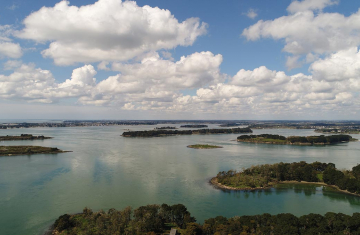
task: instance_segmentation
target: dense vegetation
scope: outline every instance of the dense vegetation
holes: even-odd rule
[[[186,125],[182,125],[179,127],[184,128],[207,128],[208,126],[209,125],[194,124],[190,124]]]
[[[311,145],[317,145],[334,144],[344,142],[354,141],[355,139],[348,135],[336,135],[326,136],[322,135],[318,136],[291,136],[287,137],[278,135],[266,134],[262,134],[260,135],[243,135],[238,137],[236,141],[243,142],[265,143],[278,144],[288,144]]]
[[[198,144],[194,145],[191,145],[187,146],[188,148],[201,149],[210,149],[223,148],[220,146],[213,145],[203,144]]]
[[[359,134],[360,132],[358,129],[350,129],[344,128],[346,129],[340,129],[334,128],[332,129],[315,129],[315,132],[328,134],[333,133],[350,134]]]
[[[22,134],[19,136],[8,136],[10,135],[4,136],[0,136],[0,141],[5,141],[22,140],[38,140],[49,139],[53,137],[46,137],[42,135],[40,136],[34,136],[30,134]]]
[[[281,162],[279,163],[270,165],[270,164],[259,165],[250,167],[239,172],[233,170],[220,172],[218,174],[214,179],[216,179],[215,183],[220,183],[221,185],[240,189],[268,187],[283,181],[291,181],[322,182],[329,185],[337,186],[340,190],[346,190],[352,193],[360,194],[360,165],[358,165],[349,170],[340,171],[335,168],[335,164],[331,163],[319,163],[321,162],[308,163],[301,161],[302,162],[286,163]]]
[[[131,131],[125,132],[121,135],[124,137],[155,137],[173,135],[182,135],[203,134],[231,134],[248,133],[252,133],[252,130],[249,128],[234,128],[230,129],[209,129],[189,130],[159,130],[139,131]]]
[[[171,129],[178,129],[176,127],[170,126],[166,126],[162,127],[155,127],[154,129],[158,130]]]
[[[229,219],[223,216],[219,216],[205,220],[204,224],[195,223],[195,218],[191,216],[184,205],[180,204],[171,206],[164,204],[162,205],[151,205],[143,206],[133,210],[129,207],[121,211],[110,209],[107,213],[103,211],[93,212],[89,209],[85,208],[81,214],[70,215],[66,214],[59,217],[53,226],[53,234],[68,235],[83,234],[100,235],[113,235],[126,234],[130,235],[143,234],[157,234],[168,232],[171,227],[176,227],[181,234],[190,235],[209,235],[214,234],[219,235],[272,234],[360,234],[360,213],[355,213],[351,216],[340,213],[335,213],[329,212],[324,215],[314,214],[305,215],[298,217],[288,213],[275,215],[266,214],[250,216],[237,216]]]
[[[57,148],[48,147],[34,146],[0,146],[0,156],[6,156],[21,155],[40,154],[48,154],[68,152],[69,151],[63,151]]]

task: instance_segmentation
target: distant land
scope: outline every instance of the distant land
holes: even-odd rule
[[[0,136],[0,141],[8,141],[25,140],[39,140],[50,139],[53,137],[46,137],[42,135],[38,136],[34,136],[30,134],[22,134],[19,136],[8,136],[10,135],[4,136]]]
[[[360,196],[360,165],[355,166],[350,170],[337,170],[334,163],[320,163],[322,162],[307,163],[303,161],[300,162],[268,164],[253,166],[238,172],[239,171],[232,170],[219,172],[216,177],[211,179],[210,183],[221,189],[234,190],[257,190],[272,187],[280,183],[311,183],[320,184],[332,187],[342,192],[343,192]]]
[[[320,130],[325,129],[360,130],[360,121],[355,120],[353,121],[340,121],[307,120],[309,121],[303,120],[71,120],[57,121],[35,122],[11,122],[1,123],[0,119],[0,129],[24,128],[47,127],[75,127],[98,126],[108,126],[125,125],[136,126],[141,125],[176,124],[197,125],[216,124],[222,127],[249,126],[252,129],[316,129]]]
[[[336,135],[326,136],[322,135],[318,136],[291,136],[287,137],[279,135],[269,134],[262,134],[260,135],[243,135],[238,137],[237,140],[239,142],[257,143],[270,144],[274,144],[297,145],[327,145],[347,142],[352,141],[356,141],[358,140],[348,135]]]
[[[233,134],[248,133],[252,133],[252,130],[249,128],[234,128],[230,129],[208,129],[186,130],[160,130],[138,131],[131,131],[125,132],[121,135],[124,137],[156,137],[167,136],[182,135],[203,134]]]
[[[189,145],[187,146],[188,148],[199,149],[211,149],[224,148],[221,146],[214,145],[204,144],[197,144],[193,145]]]
[[[70,151],[64,151],[57,148],[51,147],[31,146],[0,146],[0,156],[10,156],[23,155],[42,154],[54,154],[59,153],[72,152]]]

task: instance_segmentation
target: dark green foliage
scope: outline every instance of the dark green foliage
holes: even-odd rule
[[[316,162],[310,164],[303,161],[299,162],[289,163],[281,163],[270,165],[268,164],[255,166],[245,169],[241,172],[231,170],[227,172],[223,171],[218,173],[217,178],[218,182],[224,185],[235,187],[247,186],[252,187],[265,187],[278,182],[285,181],[297,181],[318,182],[319,180],[316,174],[322,173],[326,169],[328,164],[324,163]]]
[[[192,235],[233,234],[231,235],[254,234],[302,234],[306,235],[315,234],[359,234],[360,228],[360,213],[355,213],[351,216],[340,213],[329,212],[324,215],[314,214],[310,214],[297,217],[292,214],[287,213],[275,215],[266,214],[228,218],[219,216],[205,220],[203,225],[195,223],[195,219],[191,217],[185,206],[181,204],[170,206],[164,203],[162,206],[154,205],[142,206],[135,210],[133,218],[131,217],[132,211],[129,207],[121,211],[110,209],[107,214],[103,211],[93,212],[89,209],[85,208],[82,214],[70,215],[66,214],[59,217],[54,224],[54,234],[66,235],[73,234],[115,235],[124,234],[132,235],[143,234],[160,234],[170,230],[164,223],[177,223],[177,227],[181,234]]]
[[[159,130],[139,131],[131,131],[125,132],[121,135],[124,137],[155,137],[173,135],[182,135],[203,134],[230,134],[235,133],[233,134],[246,133],[252,133],[252,130],[249,128],[234,128],[230,129],[209,129],[189,130]]]
[[[318,136],[293,136],[287,137],[278,135],[266,134],[262,134],[260,135],[244,135],[237,137],[238,141],[259,142],[270,142],[286,144],[304,144],[308,145],[327,144],[334,144],[344,142],[348,142],[354,139],[351,136],[347,135],[336,135],[326,136],[322,135]]]
[[[128,207],[121,211],[110,209],[107,214],[105,211],[93,212],[86,207],[81,214],[70,215],[66,214],[59,217],[54,224],[54,230],[60,232],[60,234],[78,234],[80,230],[82,234],[145,234],[150,232],[161,233],[167,228],[166,223],[176,224],[180,228],[186,228],[186,224],[193,223],[196,221],[194,217],[192,217],[185,206],[181,204],[170,206],[166,204],[160,205],[152,205],[142,206],[132,211],[130,207]]]
[[[267,164],[263,165],[253,166],[240,172],[232,170],[220,172],[217,175],[217,181],[223,185],[234,187],[243,188],[266,187],[282,181],[290,181],[323,182],[330,185],[334,185],[338,187],[342,190],[346,190],[352,193],[360,194],[360,165],[353,167],[351,171],[345,171],[343,172],[335,168],[335,164],[331,163],[319,163],[321,162],[308,163],[301,161],[302,162],[286,163],[281,162],[271,165]],[[322,180],[317,176],[322,174]]]

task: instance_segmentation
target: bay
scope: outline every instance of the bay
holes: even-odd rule
[[[291,213],[298,215],[313,213],[323,214],[329,211],[350,214],[360,211],[360,197],[344,194],[321,186],[309,185],[288,185],[262,191],[244,192],[221,191],[212,187],[207,181],[221,171],[235,169],[239,170],[257,164],[304,161],[311,162],[317,161],[335,163],[338,168],[348,169],[360,163],[360,142],[345,143],[332,146],[298,146],[239,143],[235,141],[238,134],[175,136],[152,138],[126,138],[119,136],[126,130],[137,130],[152,129],[156,126],[103,126],[97,127],[46,128],[14,129],[0,130],[0,135],[10,135],[29,134],[51,136],[55,138],[41,141],[20,141],[1,142],[0,145],[37,145],[55,147],[73,152],[53,155],[49,154],[26,156],[0,157],[0,234],[41,234],[61,215],[67,213],[79,213],[86,206],[95,210],[115,208],[122,209],[127,206],[135,208],[142,205],[167,203],[172,204],[182,203],[187,206],[189,211],[201,222],[205,219],[219,215],[229,217],[240,215]],[[254,134],[264,133],[286,135],[320,135],[311,130],[273,129],[267,130],[254,130]],[[224,146],[220,149],[203,150],[186,148],[191,144],[211,144]],[[351,135],[355,138],[360,139],[360,135]],[[218,126],[209,124],[210,129]]]

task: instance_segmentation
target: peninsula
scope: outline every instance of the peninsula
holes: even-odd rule
[[[8,141],[25,140],[39,140],[50,139],[53,137],[46,137],[42,135],[38,136],[34,136],[30,134],[22,134],[19,136],[8,136],[10,135],[4,136],[0,136],[0,141]]]
[[[222,189],[237,190],[255,190],[269,188],[281,183],[309,183],[320,184],[332,187],[343,192],[354,194],[360,196],[360,165],[353,167],[352,170],[345,170],[341,171],[337,169],[333,163],[319,163],[321,162],[308,163],[301,161],[302,162],[287,163],[267,164],[254,166],[238,172],[233,170],[219,172],[216,177],[213,178],[209,181],[214,185]]]
[[[198,149],[211,149],[224,148],[221,146],[212,145],[204,144],[197,144],[193,145],[190,145],[186,146],[189,148]]]
[[[59,153],[72,152],[70,151],[64,151],[59,149],[55,147],[51,147],[31,146],[0,146],[0,156],[10,156],[23,155],[42,154],[52,154]]]
[[[237,137],[237,141],[240,142],[258,143],[271,144],[305,145],[327,145],[347,142],[352,141],[356,141],[358,140],[348,135],[336,135],[326,136],[322,135],[318,136],[306,136],[308,137],[300,136],[293,136],[287,137],[279,135],[267,134],[263,134],[259,135],[244,135]]]
[[[248,133],[252,133],[252,130],[249,128],[234,128],[230,129],[210,129],[188,130],[160,130],[138,131],[131,131],[125,132],[121,135],[124,137],[154,137],[167,136],[182,135],[203,134],[233,134]]]

